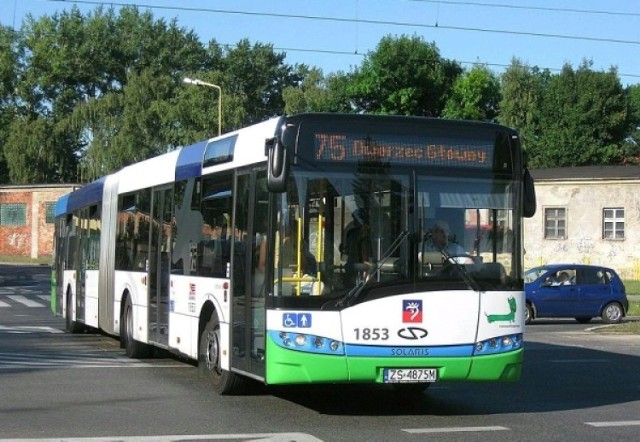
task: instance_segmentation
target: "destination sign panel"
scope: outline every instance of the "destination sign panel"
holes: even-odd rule
[[[377,134],[365,137],[357,134],[341,133],[314,133],[314,155],[316,160],[325,161],[348,162],[375,162],[429,165],[445,167],[492,168],[493,162],[494,140],[455,139],[442,137],[424,137],[389,134]]]

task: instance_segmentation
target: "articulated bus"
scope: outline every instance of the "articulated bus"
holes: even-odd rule
[[[524,316],[522,218],[535,213],[535,193],[515,131],[497,124],[416,117],[331,114],[303,114],[273,119],[133,164],[62,197],[56,204],[56,237],[52,310],[65,318],[70,333],[94,328],[118,338],[128,357],[147,358],[155,346],[196,361],[217,394],[235,394],[255,380],[265,384],[346,383],[390,384],[403,391],[422,391],[436,381],[517,381],[520,376],[523,358]],[[436,227],[444,231],[445,245],[436,245]]]

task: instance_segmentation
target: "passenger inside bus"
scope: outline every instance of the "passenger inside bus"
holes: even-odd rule
[[[344,242],[340,246],[340,250],[346,257],[344,280],[344,287],[350,287],[356,285],[371,266],[371,236],[366,213],[363,209],[359,208],[352,213],[352,221],[346,227],[342,237]]]

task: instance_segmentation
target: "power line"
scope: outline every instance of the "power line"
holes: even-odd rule
[[[420,28],[446,29],[450,30],[489,33],[535,37],[566,39],[608,43],[640,45],[640,40],[629,40],[583,36],[518,31],[443,25],[435,24],[423,24],[407,22],[348,18],[295,14],[286,14],[259,12],[189,7],[153,5],[140,3],[127,3],[96,0],[80,0],[73,3],[105,6],[107,5],[123,7],[128,6],[150,9],[183,11],[188,12],[201,12],[223,14],[253,16],[335,22],[340,23],[351,23]],[[66,2],[66,0],[47,0],[51,2]]]
[[[571,8],[559,8],[505,4],[486,3],[482,2],[462,1],[438,0],[404,0],[407,1],[425,3],[430,3],[465,6],[472,6],[496,8],[511,9],[552,12],[571,13],[605,15],[618,16],[640,16],[640,13],[610,11],[594,10],[590,10]]]
[[[345,56],[354,56],[365,57],[365,53],[336,50],[327,50],[303,48],[281,47],[274,47],[272,48],[277,51],[292,52],[303,52]],[[474,61],[468,61],[452,59],[451,60],[463,65],[479,65],[503,68],[507,68],[511,66],[510,64],[486,62],[478,60]],[[536,66],[537,68],[554,72],[558,72],[562,71],[562,68],[557,68],[541,66]],[[618,77],[640,78],[640,74],[629,74],[618,72]],[[237,46],[234,44],[221,44],[221,46],[230,47]]]
[[[409,27],[453,30],[460,31],[490,33],[536,37],[577,40],[615,44],[623,44],[640,45],[640,41],[557,34],[465,27],[449,26],[438,24],[421,24],[406,22],[347,18],[294,14],[283,14],[219,9],[176,6],[167,6],[142,3],[132,3],[92,0],[74,0],[73,3],[100,6],[135,7],[150,9],[221,14],[253,16],[278,18],[311,20],[347,23]],[[504,8],[528,10],[540,10],[558,12],[568,12],[590,14],[598,14],[640,16],[640,14],[619,12],[576,9],[527,6],[466,1],[434,0],[404,0],[417,2],[472,6]],[[323,54],[357,56],[365,56],[361,53],[335,50],[292,48],[273,48],[279,50],[291,52],[310,52]],[[462,64],[482,64],[487,66],[506,67],[510,66],[496,63],[457,61]],[[618,72],[619,77],[640,78],[640,74],[628,74]],[[538,67],[552,71],[560,71],[561,68]],[[68,2],[65,0],[46,0],[50,2]]]

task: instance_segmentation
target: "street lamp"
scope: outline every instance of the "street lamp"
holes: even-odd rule
[[[190,84],[200,86],[204,86],[213,88],[217,89],[219,94],[218,107],[218,136],[222,135],[221,134],[222,120],[222,92],[221,87],[215,84],[210,83],[202,81],[198,79],[193,79],[186,77],[182,80],[186,84]]]

